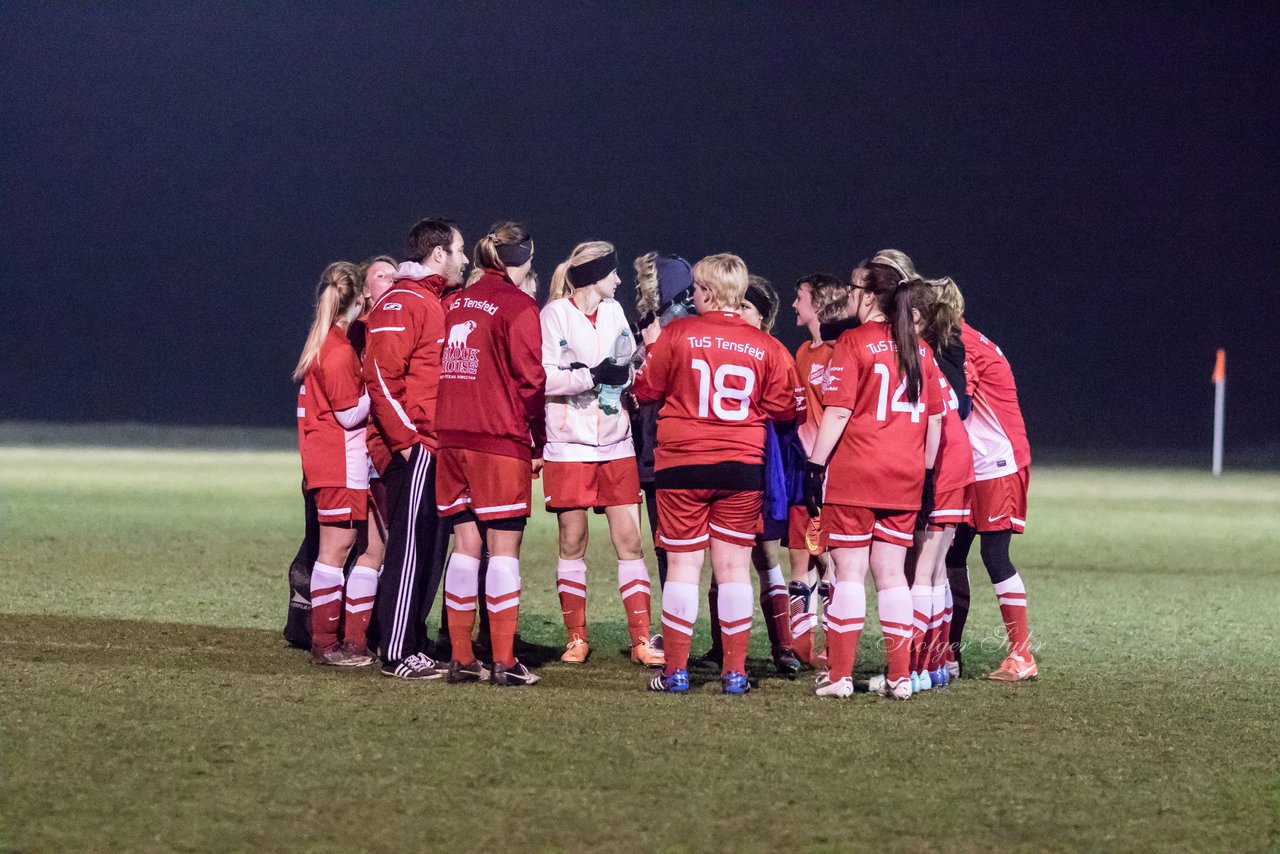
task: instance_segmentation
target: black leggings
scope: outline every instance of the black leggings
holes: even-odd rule
[[[955,538],[945,558],[953,603],[953,612],[949,639],[952,645],[958,647],[963,635],[971,600],[970,580],[967,567],[968,556],[976,533],[973,527],[966,525],[958,525],[956,531]],[[992,584],[997,584],[1014,576],[1017,572],[1009,556],[1012,534],[1011,530],[984,533],[980,535],[980,554]]]

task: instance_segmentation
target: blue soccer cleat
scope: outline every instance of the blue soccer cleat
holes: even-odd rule
[[[950,682],[950,677],[947,669],[945,666],[936,670],[929,671],[928,676],[932,686],[936,688],[948,686]]]
[[[649,690],[658,692],[681,693],[689,690],[688,671],[682,668],[677,670],[669,676],[660,671],[652,679],[648,685]]]
[[[735,671],[731,671],[724,674],[721,679],[723,694],[742,695],[747,693],[752,689],[745,673]]]

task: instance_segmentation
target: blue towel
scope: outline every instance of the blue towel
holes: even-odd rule
[[[769,422],[766,426],[764,510],[765,518],[775,521],[783,521],[787,519],[791,496],[789,479],[784,458],[784,448],[787,443],[780,439],[773,423]]]

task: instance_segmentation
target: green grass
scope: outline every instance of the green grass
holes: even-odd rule
[[[598,850],[1275,849],[1280,820],[1280,475],[1251,473],[1222,480],[1179,471],[1046,468],[1033,473],[1030,532],[1015,541],[1014,557],[1027,582],[1042,674],[1035,684],[1008,686],[971,679],[898,705],[862,695],[849,702],[817,701],[808,682],[768,678],[746,699],[722,697],[710,684],[686,697],[652,696],[623,654],[625,632],[602,528],[591,550],[593,659],[581,669],[548,664],[542,685],[528,691],[391,682],[372,673],[319,671],[280,641],[286,570],[301,528],[297,462],[287,453],[0,447],[0,849]],[[522,634],[530,642],[560,643],[551,520],[538,513],[526,547]],[[974,674],[997,664],[998,613],[974,551]],[[879,664],[873,628],[863,640],[860,670]],[[757,623],[753,654],[763,656],[763,628]]]

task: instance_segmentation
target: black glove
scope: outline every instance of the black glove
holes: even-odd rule
[[[972,410],[972,403],[973,399],[971,395],[965,394],[959,396],[958,415],[963,420],[968,418]]]
[[[572,362],[567,366],[569,370],[585,369],[589,367],[585,363],[577,362]]]
[[[805,468],[804,481],[804,499],[805,505],[811,518],[819,516],[823,498],[825,471],[825,466],[808,461]]]
[[[916,530],[924,530],[928,524],[931,515],[935,508],[935,485],[933,469],[926,469],[921,498],[921,508],[917,517]]]
[[[590,370],[593,381],[598,385],[604,385],[621,386],[626,384],[630,378],[630,370],[629,365],[616,365],[610,359],[606,358]]]

